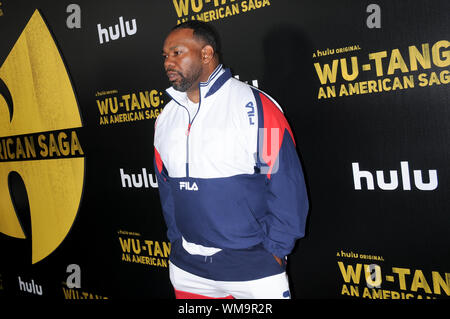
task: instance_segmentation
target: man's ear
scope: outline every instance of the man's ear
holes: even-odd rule
[[[202,56],[202,61],[204,64],[208,64],[214,57],[215,52],[211,45],[206,45],[202,48],[201,52]]]

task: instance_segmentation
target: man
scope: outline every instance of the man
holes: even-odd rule
[[[266,94],[232,77],[230,71],[220,64],[218,37],[208,24],[197,21],[189,21],[173,28],[165,40],[163,48],[164,67],[172,87],[166,91],[172,99],[158,117],[155,127],[155,169],[158,180],[161,203],[168,230],[167,234],[171,244],[170,267],[170,278],[178,298],[290,298],[285,258],[292,250],[297,239],[303,237],[308,207],[308,203],[304,179],[291,130],[278,105]]]

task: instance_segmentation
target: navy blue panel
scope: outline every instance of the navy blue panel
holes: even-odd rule
[[[262,242],[264,235],[258,220],[264,217],[267,210],[264,198],[264,194],[266,186],[264,175],[255,174],[251,175],[244,174],[230,177],[205,179],[199,178],[172,178],[170,182],[175,205],[175,216],[177,226],[183,236],[190,242],[210,247],[227,248],[246,248]]]

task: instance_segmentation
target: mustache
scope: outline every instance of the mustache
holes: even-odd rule
[[[167,74],[171,72],[179,74],[181,76],[183,76],[181,72],[177,70],[173,69],[168,69],[166,70],[166,74]]]

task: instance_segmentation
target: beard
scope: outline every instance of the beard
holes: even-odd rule
[[[169,71],[175,72],[179,75],[179,79],[172,81],[170,81],[174,89],[181,92],[185,92],[189,89],[196,83],[197,83],[199,78],[200,78],[202,72],[201,67],[198,67],[194,69],[191,69],[189,73],[185,75],[183,75],[180,71],[172,70],[166,70]]]

